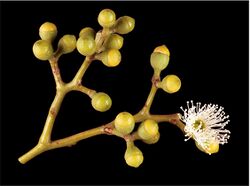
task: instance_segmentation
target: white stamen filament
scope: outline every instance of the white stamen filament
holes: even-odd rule
[[[190,140],[188,139],[193,138],[198,144],[199,145],[205,149],[208,149],[208,142],[214,141],[215,142],[223,145],[223,144],[227,143],[229,138],[230,138],[230,131],[223,128],[229,123],[229,116],[225,114],[224,109],[223,107],[219,107],[218,105],[210,104],[204,104],[202,107],[200,102],[196,103],[196,105],[194,105],[193,101],[189,102],[188,100],[187,102],[187,109],[183,109],[181,106],[181,110],[185,113],[181,116],[181,119],[186,125],[184,129],[185,133],[186,132],[185,136],[188,138],[184,141]],[[197,127],[197,122],[199,122],[199,124]]]

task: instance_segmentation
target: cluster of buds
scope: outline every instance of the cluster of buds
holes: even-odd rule
[[[159,141],[160,136],[158,124],[155,120],[147,119],[140,123],[139,128],[138,126],[137,131],[133,132],[135,125],[135,119],[133,115],[127,112],[120,112],[116,117],[114,121],[114,131],[113,132],[119,135],[124,137],[126,139],[126,136],[132,133],[133,131],[132,137],[134,135],[137,140],[141,140],[144,142],[148,144],[153,144]],[[143,161],[143,154],[138,147],[135,146],[133,142],[128,138],[126,141],[127,145],[127,147],[124,158],[125,158],[126,163],[130,166],[135,167],[139,167],[139,166]]]
[[[115,133],[119,133],[119,135],[123,135],[125,139],[127,135],[133,136],[133,139],[140,140],[147,144],[154,144],[158,142],[160,138],[160,135],[158,123],[156,120],[150,118],[149,108],[151,103],[148,104],[146,103],[144,108],[141,113],[143,115],[147,115],[143,121],[139,123],[139,125],[134,132],[135,124],[135,119],[133,115],[127,112],[122,112],[117,115],[114,121],[114,127]],[[169,65],[170,55],[169,49],[164,45],[162,45],[155,48],[152,53],[150,59],[150,63],[154,71],[154,76],[153,74],[152,82],[153,86],[151,91],[155,89],[161,88],[161,89],[170,94],[178,92],[181,87],[181,82],[180,78],[176,75],[170,74],[165,77],[161,81],[160,75],[161,71],[165,69]],[[130,140],[126,140],[127,147],[124,158],[126,162],[129,166],[135,167],[139,167],[144,160],[143,155],[139,148],[135,146],[134,142]],[[149,95],[149,100],[151,99]],[[146,112],[144,111],[146,107]]]
[[[51,59],[51,57],[53,57],[54,52],[52,44],[53,40],[56,38],[57,34],[57,29],[56,25],[50,22],[46,22],[40,26],[39,31],[39,35],[41,39],[35,42],[33,46],[33,52],[35,56],[36,57],[41,60],[45,60],[44,61]],[[67,54],[68,53],[73,52],[76,46],[76,39],[74,35],[65,35],[59,40],[58,45],[58,49],[57,53],[63,54]]]
[[[139,167],[142,163],[144,159],[143,154],[139,148],[135,145],[134,141],[139,140],[147,144],[155,144],[160,140],[159,122],[167,122],[175,125],[182,130],[186,137],[194,139],[197,147],[202,151],[209,154],[215,153],[219,151],[219,144],[226,144],[230,136],[230,131],[223,128],[229,123],[228,117],[223,110],[224,108],[217,105],[210,104],[202,106],[198,102],[195,107],[192,101],[186,110],[182,108],[184,115],[178,113],[166,115],[156,115],[150,114],[150,109],[157,90],[161,89],[170,94],[178,92],[181,87],[181,80],[176,74],[170,74],[161,79],[161,72],[169,65],[170,55],[170,51],[165,45],[157,46],[153,51],[150,57],[150,63],[154,71],[152,79],[152,86],[150,92],[143,108],[136,114],[132,114],[126,111],[118,113],[113,121],[95,128],[61,139],[54,141],[50,139],[53,126],[55,119],[65,95],[71,91],[79,91],[88,95],[91,99],[91,105],[97,111],[104,112],[110,109],[112,105],[112,100],[105,92],[97,92],[82,85],[82,78],[92,61],[99,61],[108,67],[115,67],[121,63],[121,55],[120,50],[123,46],[124,40],[121,35],[129,33],[135,28],[135,20],[131,17],[127,16],[123,16],[116,19],[116,14],[111,9],[104,9],[99,14],[97,19],[102,28],[98,33],[92,27],[85,27],[80,31],[78,39],[73,35],[65,35],[58,41],[57,50],[54,51],[52,44],[57,35],[57,28],[54,23],[47,22],[41,25],[39,29],[39,33],[40,39],[33,44],[33,52],[35,57],[43,61],[48,60],[51,66],[56,85],[56,96],[50,108],[41,137],[37,145],[28,152],[19,158],[20,163],[25,163],[36,156],[48,150],[69,146],[77,143],[78,141],[101,134],[115,135],[124,139],[126,143],[126,148],[124,156],[125,162],[132,167]],[[85,59],[72,81],[68,83],[63,82],[58,65],[58,60],[61,55],[73,52],[76,49]]]
[[[46,22],[40,26],[39,31],[39,35],[41,39],[35,42],[33,46],[33,52],[36,58],[44,61],[49,60],[54,57],[59,57],[63,54],[71,53],[76,49],[80,54],[93,60],[100,61],[107,67],[115,67],[119,65],[121,61],[121,54],[119,50],[122,48],[124,39],[121,35],[126,34],[130,32],[134,29],[135,25],[135,20],[131,17],[127,16],[123,16],[116,19],[116,15],[113,10],[108,9],[104,9],[99,13],[98,18],[98,23],[104,28],[97,33],[93,28],[89,27],[82,28],[79,34],[79,38],[78,39],[73,35],[68,34],[63,36],[58,43],[58,47],[56,51],[54,51],[52,44],[58,33],[56,25],[50,22]],[[98,92],[90,96],[92,97],[91,103],[94,109],[101,112],[104,112],[110,109],[112,104],[112,101],[109,95],[103,92]]]

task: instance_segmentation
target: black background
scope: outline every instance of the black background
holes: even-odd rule
[[[248,184],[248,47],[248,2],[53,2],[1,2],[1,142],[1,184],[162,184]],[[92,64],[84,77],[83,84],[91,88],[108,93],[113,101],[112,108],[105,113],[98,113],[90,106],[90,100],[87,96],[77,92],[68,93],[63,103],[54,127],[52,139],[58,139],[111,121],[120,111],[128,111],[134,113],[140,110],[144,103],[151,86],[150,80],[153,72],[149,62],[150,54],[155,47],[164,44],[170,49],[171,57],[169,65],[161,75],[176,74],[182,79],[182,88],[178,93],[170,95],[159,90],[152,106],[152,113],[164,114],[180,112],[179,106],[185,106],[188,100],[200,101],[204,103],[216,103],[225,107],[225,112],[230,115],[230,122],[227,128],[232,132],[231,137],[228,144],[221,146],[219,153],[210,156],[199,151],[195,146],[193,141],[184,142],[184,136],[178,128],[167,123],[160,123],[161,140],[155,145],[147,145],[136,141],[136,145],[144,152],[144,163],[137,169],[127,166],[124,160],[125,144],[122,140],[112,136],[99,136],[81,141],[71,148],[63,148],[45,152],[24,165],[17,161],[18,157],[36,145],[42,131],[49,107],[54,97],[55,91],[54,81],[48,63],[36,59],[32,53],[32,44],[39,39],[38,32],[40,25],[46,21],[54,22],[57,26],[59,34],[56,41],[65,34],[73,34],[77,36],[82,27],[90,26],[97,30],[101,29],[97,22],[98,13],[105,8],[112,8],[118,16],[128,15],[136,19],[136,25],[134,31],[124,37],[124,45],[121,50],[122,56],[122,63],[117,68],[108,68],[98,62]],[[76,51],[61,57],[59,64],[64,82],[70,81],[81,64],[83,57]]]

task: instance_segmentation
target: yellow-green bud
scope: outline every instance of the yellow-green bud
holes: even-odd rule
[[[147,140],[144,140],[142,141],[148,144],[154,144],[158,142],[160,138],[160,133],[158,132],[155,136]]]
[[[122,48],[123,44],[123,39],[124,41],[123,37],[117,34],[111,34],[109,38],[106,43],[106,48],[111,49],[116,49],[118,50]]]
[[[135,25],[135,20],[131,17],[127,16],[123,16],[119,18],[118,18],[116,22],[114,27],[114,31],[120,34],[126,34],[130,32],[134,29]]]
[[[139,128],[138,129],[138,134],[141,139],[146,140],[152,139],[152,138],[156,136],[159,130],[158,124],[153,120],[149,119],[146,120],[140,124]]]
[[[59,47],[63,54],[71,53],[70,52],[74,51],[74,50],[76,47],[76,37],[73,35],[65,35],[59,40],[58,45],[58,49]]]
[[[98,23],[103,27],[108,28],[112,26],[112,24],[113,26],[116,20],[116,16],[113,10],[107,9],[105,9],[101,11],[98,16]]]
[[[154,52],[151,54],[150,61],[151,65],[153,68],[154,69],[160,70],[160,71],[164,69],[168,66],[169,60],[169,56],[165,54],[158,52]]]
[[[94,54],[96,51],[96,43],[94,39],[89,37],[90,38],[85,38],[81,37],[77,40],[77,44],[76,44],[78,52],[83,55],[85,56],[89,56]]]
[[[40,26],[39,31],[39,36],[40,36],[42,40],[47,40],[51,41],[54,40],[55,36],[56,38],[57,33],[57,29],[56,25],[50,22],[46,22]]]
[[[168,48],[164,45],[162,45],[157,47],[156,47],[153,52],[157,52],[168,55],[170,58],[170,52]]]
[[[126,162],[129,166],[134,167],[136,168],[140,166],[144,159],[143,154],[140,150],[140,149],[135,146],[134,145],[133,143],[129,144],[128,145],[129,141],[127,144],[127,148],[124,156]]]
[[[97,93],[96,92],[92,98],[91,103],[94,109],[101,112],[104,112],[110,109],[112,105],[112,101],[110,97],[105,93],[101,92]]]
[[[167,75],[161,82],[159,85],[162,89],[168,93],[174,93],[178,91],[179,91],[179,90],[181,87],[181,81],[178,76],[174,75]]]
[[[96,32],[95,31],[93,28],[89,27],[86,27],[82,29],[79,34],[79,37],[85,38],[89,38],[94,39],[95,37]]]
[[[103,52],[97,56],[97,59],[101,60],[103,64],[109,67],[115,67],[120,64],[121,60],[121,55],[119,50],[115,49],[111,49],[107,50]]]
[[[47,60],[51,58],[53,54],[53,48],[51,44],[52,43],[47,40],[39,40],[35,42],[32,49],[35,56],[37,58],[41,60]]]
[[[124,135],[126,135],[132,132],[134,128],[135,124],[135,121],[133,115],[129,114],[131,113],[126,112],[122,112],[118,114],[115,119],[114,124],[117,131]]]
[[[195,143],[198,149],[201,150],[201,151],[206,153],[210,155],[218,152],[219,150],[219,143],[215,141],[207,142],[208,147],[206,148],[204,148],[201,146],[195,141]]]

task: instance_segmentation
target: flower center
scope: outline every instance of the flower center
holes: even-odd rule
[[[203,123],[203,121],[199,119],[195,121],[193,125],[194,128],[196,129],[200,128],[198,129],[204,129],[206,126],[204,121]]]

